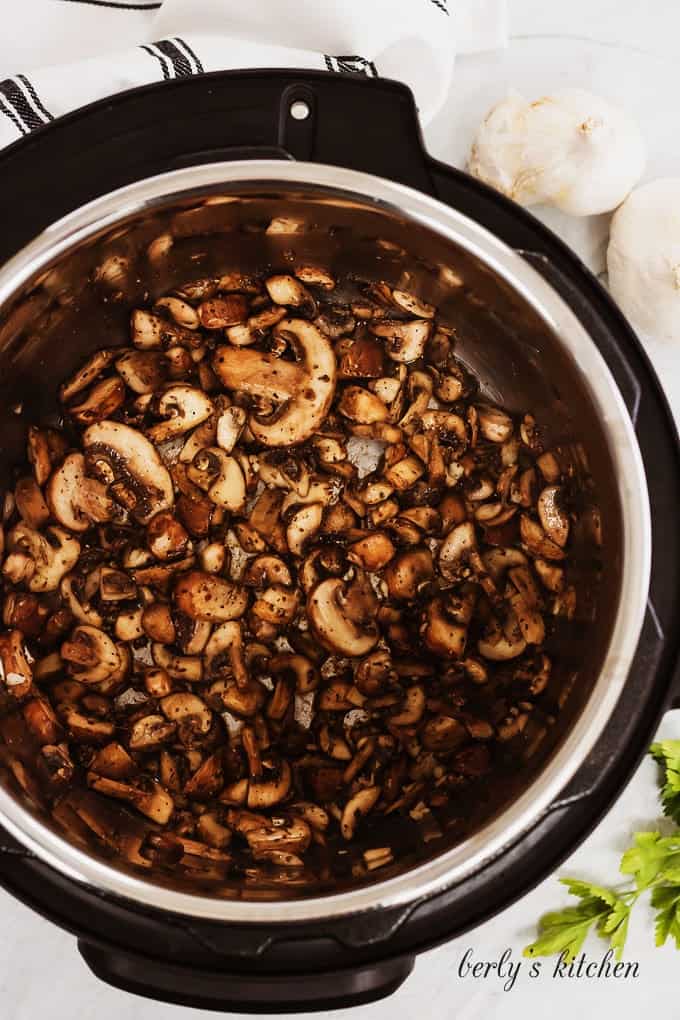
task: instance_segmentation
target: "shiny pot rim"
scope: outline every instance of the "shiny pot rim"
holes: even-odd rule
[[[645,473],[632,422],[607,364],[579,320],[553,288],[523,257],[467,216],[415,190],[369,174],[328,165],[259,160],[248,160],[192,167],[141,180],[91,202],[53,224],[0,268],[0,308],[47,264],[85,240],[131,217],[141,216],[167,204],[213,193],[222,188],[256,184],[269,191],[284,191],[298,185],[315,188],[332,200],[353,200],[411,220],[457,244],[486,265],[535,310],[574,361],[607,433],[622,515],[622,574],[618,605],[607,654],[588,701],[557,751],[521,795],[475,833],[442,854],[390,879],[347,891],[309,898],[267,902],[221,899],[171,890],[119,870],[73,846],[35,817],[5,789],[0,788],[0,820],[11,834],[47,863],[74,880],[141,904],[185,915],[228,922],[283,923],[337,917],[370,909],[399,905],[438,893],[478,870],[538,822],[587,756],[607,722],[624,685],[642,627],[651,571],[651,521]]]

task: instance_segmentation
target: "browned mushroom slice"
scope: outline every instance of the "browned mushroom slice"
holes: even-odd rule
[[[30,475],[19,479],[15,485],[14,496],[17,510],[23,521],[31,528],[38,529],[48,522],[50,515],[50,510],[46,503],[41,490],[34,477]]]
[[[347,840],[353,839],[360,819],[371,811],[380,797],[380,787],[373,786],[361,789],[351,797],[344,807],[341,818],[340,825],[342,836]]]
[[[149,715],[135,721],[131,728],[128,743],[131,751],[146,751],[158,748],[174,737],[177,728],[175,722],[168,722],[163,715]]]
[[[415,319],[408,322],[384,319],[370,324],[370,329],[373,334],[386,340],[387,354],[394,361],[405,363],[412,363],[423,356],[426,344],[431,334],[432,328],[432,322],[426,319]]]
[[[336,407],[341,414],[355,422],[366,424],[386,421],[389,416],[389,409],[380,398],[370,391],[360,386],[349,386],[344,390]]]
[[[114,568],[103,566],[100,571],[99,592],[101,600],[106,603],[113,602],[135,598],[137,591],[137,586],[129,575],[123,571]]]
[[[114,779],[124,779],[136,773],[135,763],[123,746],[117,742],[113,742],[103,747],[95,753],[90,764],[91,769],[99,775]]]
[[[248,594],[242,587],[224,579],[199,571],[191,571],[179,578],[174,589],[174,601],[178,609],[192,619],[219,622],[234,620],[242,616],[248,606]]]
[[[347,595],[344,582],[337,578],[331,578],[316,585],[309,593],[307,601],[307,612],[312,629],[320,642],[330,650],[350,656],[361,656],[367,654],[377,643],[379,635],[377,625],[373,621],[360,625],[351,618],[346,601],[343,605],[343,596]]]
[[[391,597],[399,601],[409,601],[416,598],[421,588],[434,577],[434,568],[431,551],[427,548],[423,546],[401,552],[389,563],[383,575]]]
[[[33,466],[35,478],[38,485],[43,486],[48,479],[54,465],[61,461],[67,449],[66,440],[58,430],[49,428],[38,428],[30,425],[28,432],[27,449],[28,462]]]
[[[155,558],[164,561],[175,559],[185,555],[190,545],[188,533],[171,512],[167,511],[161,511],[150,520],[147,526],[146,536],[149,549]]]
[[[214,412],[213,402],[204,392],[196,387],[185,384],[176,384],[168,387],[162,392],[157,405],[157,415],[166,420],[149,428],[147,434],[153,442],[160,443],[183,434],[209,418]]]
[[[464,655],[467,636],[467,628],[463,625],[456,623],[446,615],[443,600],[439,598],[435,598],[430,602],[425,611],[421,633],[425,644],[429,650],[445,657],[460,658]]]
[[[88,387],[111,363],[115,358],[118,351],[114,350],[101,349],[93,354],[71,379],[60,387],[59,395],[62,402],[67,403],[80,392]]]
[[[290,791],[292,783],[292,775],[290,766],[286,760],[277,760],[271,762],[269,767],[265,766],[260,776],[251,776],[248,793],[247,803],[249,808],[267,808],[272,807],[285,799]]]
[[[160,298],[155,304],[155,308],[159,308],[166,311],[177,325],[190,330],[194,330],[198,329],[200,322],[198,314],[194,308],[188,302],[177,296],[173,295]]]
[[[203,302],[199,307],[200,324],[207,329],[224,329],[235,326],[245,321],[248,315],[248,301],[244,296],[234,292],[225,297],[214,297]]]
[[[385,478],[393,487],[399,491],[404,491],[412,487],[425,472],[425,467],[418,457],[409,455],[396,462],[384,471]]]
[[[304,370],[304,376],[301,386],[286,403],[267,418],[254,415],[249,420],[250,429],[255,439],[268,446],[286,446],[302,442],[314,434],[323,421],[330,407],[335,392],[336,364],[334,353],[329,342],[313,324],[299,319],[285,319],[279,325],[275,333],[284,339],[291,346]]]
[[[545,533],[541,525],[524,513],[520,519],[520,533],[523,545],[532,557],[550,560],[560,560],[565,558],[565,551]]]
[[[338,350],[339,360],[338,377],[342,379],[357,378],[379,379],[384,373],[385,367],[385,359],[383,347],[378,341],[370,337],[366,336],[351,340],[343,341]],[[377,394],[383,399],[382,394]]]
[[[114,414],[125,401],[125,387],[121,377],[113,376],[100,381],[90,391],[85,400],[76,405],[69,405],[68,410],[69,416],[82,425],[88,425],[107,418]]]
[[[243,641],[241,623],[234,621],[227,621],[215,629],[205,647],[204,653],[206,672],[212,674],[227,667],[233,676],[238,687],[244,689],[248,686],[250,679],[244,655]]]
[[[174,502],[172,479],[153,445],[138,431],[118,422],[103,421],[89,427],[83,435],[83,442],[87,462],[102,481],[122,485],[130,497],[129,511],[134,518],[145,525],[155,514],[172,506]],[[117,491],[112,487],[111,492],[115,496]]]
[[[526,650],[526,642],[517,626],[503,630],[496,625],[492,625],[485,636],[478,641],[478,649],[481,656],[486,659],[493,661],[506,661],[518,657]]]
[[[167,362],[163,355],[154,351],[131,351],[120,357],[116,362],[116,369],[127,386],[137,394],[141,395],[154,393],[164,384],[167,373]]]
[[[288,361],[263,352],[239,349],[235,347],[222,346],[217,348],[214,361],[215,371],[226,389],[247,394],[254,397],[269,399],[278,404],[290,400],[304,383],[306,376],[305,370],[302,364]]]
[[[562,505],[562,491],[559,486],[553,485],[543,489],[539,496],[537,506],[538,515],[544,530],[549,539],[561,548],[566,546],[569,534],[570,523],[569,518]]]
[[[232,452],[240,438],[246,423],[247,416],[244,409],[235,405],[229,407],[222,411],[217,419],[216,428],[216,441],[218,446],[228,454]]]
[[[265,280],[265,287],[273,303],[277,305],[308,310],[310,315],[316,314],[316,305],[311,295],[299,280],[292,276],[285,274],[281,274],[270,277]]]
[[[17,700],[26,697],[32,689],[33,677],[32,663],[24,643],[24,636],[20,631],[15,629],[0,635],[0,685],[3,690]]]
[[[198,452],[188,473],[190,478],[206,490],[209,497],[216,505],[235,513],[243,509],[246,501],[247,489],[246,481],[241,464],[236,458],[228,455],[219,447],[211,447]]]
[[[88,786],[100,793],[110,797],[128,802],[140,812],[160,825],[165,825],[170,819],[174,810],[174,803],[168,792],[157,781],[151,781],[148,789],[141,789],[130,784],[100,776],[91,771],[86,774]]]
[[[169,645],[174,643],[177,635],[175,626],[169,606],[165,603],[155,602],[142,609],[141,625],[144,633],[154,642]]]
[[[426,749],[437,753],[448,754],[466,741],[468,736],[466,728],[460,721],[449,716],[441,714],[427,721],[421,732],[421,742]]]
[[[95,523],[103,523],[112,519],[114,515],[114,504],[107,494],[106,485],[96,479],[87,476],[85,459],[81,453],[70,453],[58,469],[52,473],[47,486],[46,493],[48,502],[53,515],[61,524],[73,531],[84,532]]]
[[[81,551],[80,543],[62,527],[54,526],[46,527],[44,535],[22,524],[17,524],[8,535],[8,545],[10,552],[24,555],[34,566],[28,571],[25,579],[30,592],[49,592],[57,590],[63,577],[75,566]],[[3,569],[7,567],[8,558]]]
[[[133,344],[139,349],[144,350],[176,346],[187,346],[191,348],[199,345],[202,341],[201,335],[192,330],[186,329],[144,309],[137,309],[132,312],[131,319],[131,336]]]
[[[105,681],[121,667],[121,658],[118,646],[103,630],[87,625],[80,625],[75,628],[70,637],[61,647],[61,658],[69,663],[71,670],[79,682],[89,684]]]
[[[420,319],[433,319],[437,309],[432,305],[425,302],[416,296],[404,290],[394,289],[392,292],[392,299],[394,303],[403,310]]]
[[[382,570],[392,559],[397,550],[387,535],[383,532],[376,531],[358,540],[350,545],[347,552],[348,559],[371,572]]]
[[[20,592],[8,592],[3,601],[2,621],[8,628],[21,630],[24,635],[31,637],[36,637],[44,631],[46,619],[49,615],[49,609],[36,594]]]
[[[293,582],[290,570],[284,560],[279,557],[271,555],[259,555],[250,561],[243,575],[243,582],[246,586],[260,588],[272,584],[280,584],[286,586],[291,586]]]
[[[505,443],[512,435],[514,428],[513,422],[509,415],[498,408],[480,404],[477,408],[479,430],[486,440],[496,443]]]
[[[180,731],[180,738],[184,743],[187,738],[190,742],[192,736],[204,737],[209,734],[213,724],[213,714],[203,700],[194,694],[182,692],[169,695],[161,699],[160,706],[162,711],[166,718],[178,724]]]
[[[439,568],[445,578],[452,581],[456,576],[458,569],[471,550],[477,549],[477,542],[474,524],[467,520],[453,528],[445,537],[440,547],[439,554]]]

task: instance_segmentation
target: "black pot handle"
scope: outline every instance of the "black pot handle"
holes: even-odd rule
[[[98,978],[117,988],[152,999],[187,1006],[226,1012],[269,1013],[299,1013],[355,1007],[389,996],[404,982],[413,969],[414,956],[406,956],[386,961],[333,972],[286,974],[263,974],[260,970],[249,975],[184,967],[121,950],[112,951],[84,940],[78,940],[79,950],[87,965]]]

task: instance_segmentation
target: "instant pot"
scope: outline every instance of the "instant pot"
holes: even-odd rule
[[[11,894],[78,937],[79,952],[96,975],[114,986],[164,1001],[221,1010],[283,1013],[356,1005],[388,995],[406,979],[418,953],[459,935],[497,913],[554,870],[605,814],[638,763],[678,682],[680,591],[680,456],[675,426],[658,382],[632,330],[599,284],[568,248],[524,210],[466,175],[432,159],[424,150],[412,95],[399,83],[324,73],[269,71],[213,74],[135,90],[84,108],[29,136],[0,154],[0,257],[0,470],[3,486],[23,454],[26,424],[56,414],[55,386],[95,349],[125,342],[129,309],[145,295],[210,271],[280,265],[295,251],[368,279],[404,280],[457,327],[460,358],[479,376],[488,399],[551,418],[587,456],[598,494],[604,542],[591,602],[564,634],[559,715],[539,753],[504,784],[496,807],[464,838],[380,881],[304,898],[218,897],[120,869],[96,851],[73,845],[0,774],[0,881]],[[135,268],[109,302],[91,282],[114,257]],[[161,267],[141,257],[156,236],[174,239]],[[285,224],[274,236],[256,226],[274,217]]]

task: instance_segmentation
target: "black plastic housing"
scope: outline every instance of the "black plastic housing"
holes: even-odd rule
[[[662,713],[671,703],[680,642],[680,533],[676,525],[680,497],[680,451],[673,420],[658,381],[634,333],[597,281],[564,244],[528,213],[470,177],[430,158],[424,149],[412,94],[398,83],[311,72],[261,71],[214,74],[135,90],[98,103],[56,121],[0,154],[0,258],[6,259],[53,221],[96,197],[135,180],[178,167],[231,158],[295,158],[350,167],[392,179],[428,193],[476,220],[512,247],[519,249],[567,300],[606,359],[630,410],[645,463],[652,506],[654,561],[648,613],[627,687],[596,749],[532,831],[464,883],[425,901],[335,921],[272,927],[205,922],[136,906],[75,883],[43,863],[0,830],[0,880],[6,889],[36,911],[78,936],[80,951],[93,972],[113,985],[161,1000],[214,1009],[282,1013],[356,1005],[392,993],[409,974],[417,953],[462,933],[497,913],[549,874],[584,839],[620,793],[645,750]],[[298,123],[288,115],[291,102],[302,99],[310,106],[310,117]]]

